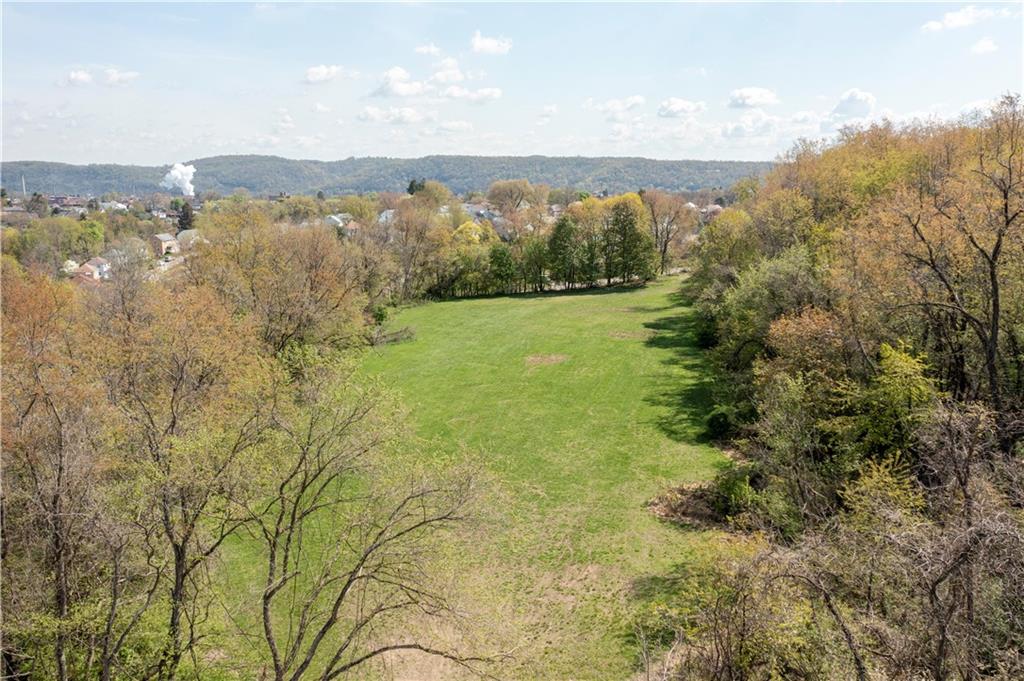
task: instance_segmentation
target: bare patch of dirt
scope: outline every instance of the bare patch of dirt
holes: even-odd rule
[[[612,331],[608,333],[611,338],[622,340],[647,340],[654,336],[656,332],[652,330],[646,329],[645,330],[629,331]]]
[[[548,603],[556,604],[570,610],[575,608],[590,596],[606,576],[602,574],[601,566],[594,564],[574,564],[565,566],[561,571],[546,573],[538,579],[536,585],[541,591],[543,600]]]
[[[657,518],[671,522],[702,528],[722,528],[724,523],[712,505],[711,495],[705,483],[689,483],[678,487],[667,489],[646,505]]]
[[[525,358],[526,367],[533,367],[545,365],[550,365],[563,363],[569,359],[569,355],[555,354],[549,355],[532,355]]]

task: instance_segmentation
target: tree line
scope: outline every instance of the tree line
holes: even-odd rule
[[[210,245],[191,256],[186,267],[165,278],[151,277],[144,257],[118,259],[110,284],[82,288],[3,256],[3,493],[0,497],[4,679],[169,679],[233,674],[248,678],[331,679],[397,651],[416,651],[472,667],[478,660],[436,636],[413,636],[403,626],[418,616],[457,623],[435,555],[438,535],[456,531],[471,510],[476,482],[473,470],[440,470],[404,426],[399,404],[384,386],[358,372],[359,351],[371,322],[361,285],[359,256],[326,227],[302,229],[274,224],[262,210],[244,204],[218,212],[206,225]],[[223,646],[239,652],[224,660]]]
[[[708,349],[715,372],[715,407],[706,420],[711,435],[735,441],[740,454],[708,487],[683,492],[676,506],[680,519],[702,518],[750,534],[748,550],[647,616],[642,626],[673,648],[663,671],[672,678],[852,678],[1009,679],[1024,676],[1024,451],[1024,118],[1019,96],[1007,96],[985,113],[953,122],[903,125],[884,123],[844,131],[833,144],[800,143],[762,180],[738,188],[738,199],[701,232],[695,251],[695,273],[688,289],[701,315],[694,333]]]

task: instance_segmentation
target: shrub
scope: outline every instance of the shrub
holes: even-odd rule
[[[738,421],[736,408],[730,405],[716,405],[705,419],[705,424],[708,435],[715,439],[719,439],[727,437],[736,432]]]

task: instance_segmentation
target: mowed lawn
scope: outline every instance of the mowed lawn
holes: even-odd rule
[[[400,311],[388,325],[393,329],[411,327],[415,339],[376,349],[366,360],[365,370],[381,377],[400,394],[417,434],[432,444],[423,450],[478,461],[487,478],[481,512],[473,537],[451,553],[451,578],[470,617],[478,621],[476,646],[514,652],[496,671],[501,678],[628,678],[638,667],[630,622],[640,602],[637,585],[684,565],[712,559],[722,538],[712,533],[684,529],[655,519],[645,504],[666,487],[711,477],[724,455],[702,440],[702,419],[708,408],[706,369],[693,337],[693,312],[678,294],[680,278],[666,277],[646,287],[467,300],[427,304]],[[409,668],[398,676],[430,675],[434,672]]]

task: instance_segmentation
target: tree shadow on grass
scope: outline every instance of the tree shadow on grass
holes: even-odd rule
[[[643,325],[655,333],[645,342],[647,346],[670,351],[663,363],[669,368],[657,380],[653,393],[646,398],[648,403],[663,408],[664,414],[656,420],[658,427],[676,442],[707,443],[711,441],[707,435],[704,420],[713,405],[709,369],[706,358],[697,341],[697,315],[688,292],[681,290],[670,294],[670,305],[664,309],[669,313]]]
[[[657,661],[676,639],[681,619],[700,608],[707,597],[709,585],[714,583],[716,572],[707,562],[699,559],[675,564],[664,573],[639,576],[632,581],[629,590],[630,601],[637,607],[636,613],[629,623],[621,628],[618,633],[619,640],[634,653],[634,664],[637,671],[642,671],[653,662],[657,666]]]

